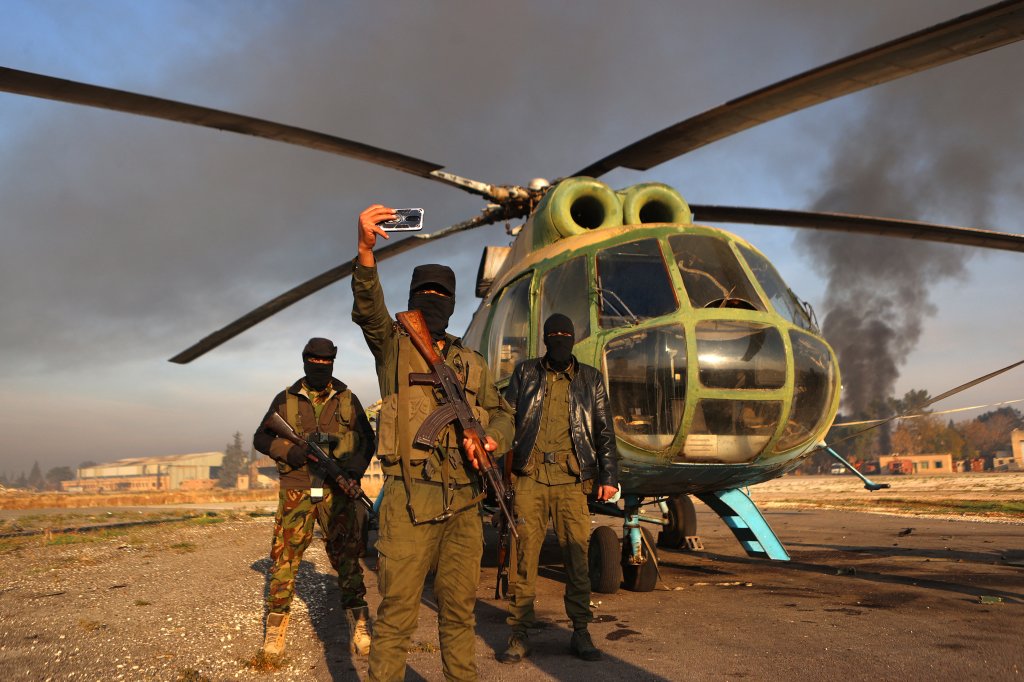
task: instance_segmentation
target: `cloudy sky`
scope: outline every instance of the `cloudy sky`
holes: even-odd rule
[[[349,159],[225,133],[0,93],[0,425],[7,437],[0,453],[0,473],[123,457],[221,449],[237,429],[248,440],[274,393],[301,374],[300,346],[312,335],[330,336],[343,348],[335,370],[368,404],[377,398],[371,359],[349,317],[352,300],[347,282],[336,284],[184,367],[166,358],[280,292],[355,255],[355,217],[368,202],[425,207],[429,229],[464,220],[481,209],[478,199],[437,184]],[[451,172],[500,184],[564,175],[661,128],[780,79],[985,5],[964,0],[652,2],[266,2],[7,0],[0,29],[0,65],[228,110],[347,137],[442,164]],[[828,103],[721,141],[647,172],[617,171],[602,178],[616,188],[648,180],[672,184],[694,203],[853,211],[1019,232],[1024,211],[1024,97],[1017,86],[1024,45],[1016,44]],[[795,291],[824,314],[844,306],[843,292],[899,291],[879,305],[920,312],[892,318],[906,342],[900,348],[896,392],[920,387],[934,394],[1024,357],[1022,255],[856,238],[823,241],[790,228],[734,227],[768,255]],[[409,269],[420,261],[448,261],[461,277],[454,330],[463,330],[476,304],[471,285],[483,245],[508,243],[501,225],[388,261],[381,269],[392,310],[403,308]],[[938,406],[951,407],[1024,397],[1020,370]]]

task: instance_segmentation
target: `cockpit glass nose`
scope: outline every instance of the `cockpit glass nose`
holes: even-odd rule
[[[809,315],[772,265],[764,256],[741,244],[737,244],[748,265],[777,312],[791,322],[807,330],[817,331]]]
[[[777,329],[769,325],[749,322],[720,320],[705,320],[697,324],[696,333],[699,374],[702,385],[711,388],[736,389],[776,389],[784,386],[786,378],[786,352],[781,335]]]
[[[634,325],[643,320],[667,314],[675,310],[678,304],[658,242],[652,238],[607,247],[596,255],[598,283],[599,319],[601,328],[610,328]]]
[[[793,349],[795,375],[792,407],[782,436],[775,446],[775,452],[782,452],[806,443],[814,435],[822,421],[828,417],[835,388],[835,375],[830,351],[823,343],[806,334],[790,331],[790,337]]]
[[[703,399],[698,403],[693,422],[684,444],[683,453],[685,460],[731,463],[750,462],[761,453],[773,436],[781,416],[782,403],[778,401]]]
[[[650,451],[663,451],[672,444],[680,427],[685,408],[686,386],[686,344],[682,327],[674,325],[643,330],[616,338],[606,344],[605,361],[609,390],[609,399],[616,435],[628,443]]]
[[[709,308],[730,307],[764,311],[765,307],[740,265],[738,260],[725,241],[714,237],[695,234],[670,236],[669,241],[679,271],[692,306],[696,308]]]

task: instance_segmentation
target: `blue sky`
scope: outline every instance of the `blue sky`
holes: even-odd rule
[[[477,199],[442,186],[361,162],[225,133],[0,94],[0,378],[0,427],[16,436],[0,452],[0,472],[125,457],[221,449],[237,429],[247,440],[274,393],[301,374],[299,351],[309,336],[328,335],[344,349],[335,370],[368,404],[377,398],[371,359],[349,317],[351,299],[347,282],[330,287],[186,367],[165,359],[265,300],[354,255],[356,214],[370,202],[426,207],[429,227],[442,227],[477,213]],[[501,184],[564,175],[658,129],[788,76],[987,4],[946,0],[807,2],[590,2],[585,13],[571,3],[263,3],[239,2],[6,2],[0,32],[0,65],[234,111],[331,133],[437,162],[459,174]],[[1021,232],[1024,182],[1020,165],[1024,99],[1016,87],[1024,46],[1017,44],[847,97],[728,138],[644,173],[618,170],[602,178],[615,188],[649,180],[670,183],[694,203],[809,209],[832,189],[857,188],[837,210],[883,212],[896,204],[911,218]],[[897,392],[920,387],[934,394],[1024,357],[1020,253],[970,253],[957,278],[938,278],[928,293],[933,309],[902,369]],[[408,272],[418,261],[448,261],[461,277],[453,329],[463,330],[475,306],[471,284],[483,245],[508,243],[500,225],[387,262],[381,269],[392,310],[404,308]],[[824,315],[825,281],[790,228],[732,227],[768,255],[793,289]],[[1013,373],[938,406],[951,407],[1024,397],[1020,375]],[[846,176],[845,163],[858,153],[892,171],[884,193]]]

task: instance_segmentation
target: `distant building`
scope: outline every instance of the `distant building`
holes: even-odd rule
[[[214,488],[225,456],[223,452],[207,452],[146,458],[130,458],[78,469],[78,479],[60,482],[63,491],[92,493],[179,490],[196,490]]]
[[[1012,457],[1018,470],[1024,470],[1024,429],[1014,429],[1011,434],[1011,439]]]
[[[384,477],[382,472],[380,460],[375,456],[371,458],[370,463],[361,480],[360,484],[365,493],[371,498],[375,498],[378,494],[383,486]]]
[[[903,474],[932,475],[953,473],[954,469],[951,454],[927,454],[923,455],[884,455],[879,457],[879,465],[882,473]]]

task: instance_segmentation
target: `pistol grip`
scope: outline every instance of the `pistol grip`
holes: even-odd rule
[[[409,373],[409,385],[425,385],[438,386],[440,383],[433,373]]]

